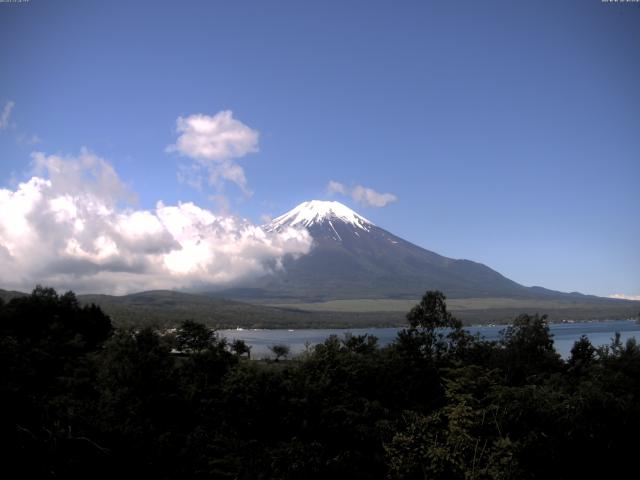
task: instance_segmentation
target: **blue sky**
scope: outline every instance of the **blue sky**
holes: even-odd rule
[[[109,163],[137,197],[136,209],[153,209],[159,200],[170,206],[186,201],[216,212],[221,208],[259,224],[264,215],[278,215],[311,198],[339,199],[384,228],[423,247],[448,256],[480,261],[523,284],[584,293],[640,295],[640,54],[640,4],[607,4],[596,0],[539,2],[489,1],[375,1],[253,1],[117,2],[32,0],[24,4],[0,4],[0,113],[8,111],[0,132],[0,186],[12,190],[32,175],[34,150],[46,155],[79,156],[82,147]],[[200,113],[211,118],[225,111],[258,137],[239,154],[199,159],[170,148],[178,143],[177,121]],[[359,185],[397,198],[384,207],[366,206],[347,196],[326,194],[329,181],[341,182],[348,192]],[[245,186],[224,176],[210,184],[206,177],[222,163],[243,169]],[[204,179],[196,189],[183,178],[195,164]]]

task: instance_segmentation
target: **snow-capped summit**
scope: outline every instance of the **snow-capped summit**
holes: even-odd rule
[[[302,226],[307,228],[326,222],[330,224],[334,221],[339,221],[353,226],[362,230],[369,231],[374,224],[365,218],[338,201],[331,201],[311,200],[300,204],[288,212],[274,219],[268,226],[268,230],[275,230],[287,226]]]
[[[411,243],[376,225],[339,202],[313,200],[302,203],[263,227],[267,231],[283,231],[291,227],[305,229],[313,240],[311,249],[306,255],[284,257],[281,267],[270,274],[235,288],[231,298],[240,299],[287,299],[315,302],[336,299],[396,298],[417,299],[427,290],[440,290],[454,298],[567,298],[567,294],[538,290],[520,285],[485,265],[467,260],[459,260],[445,257]]]

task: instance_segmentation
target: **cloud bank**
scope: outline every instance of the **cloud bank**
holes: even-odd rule
[[[191,171],[188,183],[193,184],[199,183],[193,177],[198,175],[202,168],[207,172],[209,183],[221,189],[224,180],[234,182],[247,195],[251,194],[243,168],[234,160],[258,151],[258,145],[259,133],[233,117],[232,111],[226,110],[211,116],[197,114],[178,118],[176,128],[178,135],[176,143],[168,146],[166,150],[193,159],[196,163],[190,167]]]
[[[397,197],[390,193],[380,193],[370,188],[364,187],[360,185],[350,188],[339,182],[331,180],[328,184],[327,189],[327,194],[331,196],[338,194],[342,195],[349,196],[358,204],[368,207],[383,207],[393,202],[397,201]]]
[[[87,150],[82,150],[78,156],[66,157],[33,153],[34,176],[13,190],[0,189],[0,281],[3,288],[30,289],[37,283],[84,292],[96,292],[120,294],[149,289],[180,288],[202,285],[226,286],[253,276],[263,275],[281,267],[282,258],[287,254],[300,255],[307,253],[311,246],[311,238],[305,230],[289,229],[276,233],[269,233],[247,221],[231,215],[215,214],[192,203],[165,205],[160,200],[152,210],[135,209],[128,206],[136,197],[120,179],[109,163]]]
[[[640,295],[629,295],[618,293],[617,294],[613,294],[608,297],[611,298],[629,300],[640,301]]]

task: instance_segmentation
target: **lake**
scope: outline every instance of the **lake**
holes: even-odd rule
[[[395,339],[399,328],[357,328],[355,329],[310,329],[290,330],[274,329],[220,330],[219,333],[230,340],[241,339],[252,347],[252,358],[263,358],[272,356],[269,347],[275,344],[285,344],[289,346],[292,354],[302,353],[307,345],[311,346],[323,342],[328,336],[335,334],[342,338],[346,332],[356,335],[370,334],[377,336],[380,345],[387,345]],[[640,338],[640,325],[631,320],[616,320],[614,321],[585,322],[550,324],[550,328],[556,349],[563,357],[567,358],[574,343],[582,335],[586,335],[594,346],[609,344],[615,333],[619,331],[623,342],[632,337]],[[498,340],[499,332],[504,329],[505,325],[498,326],[485,326],[465,327],[472,334],[478,333],[488,340]]]

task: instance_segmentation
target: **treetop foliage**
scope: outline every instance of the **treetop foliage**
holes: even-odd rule
[[[344,478],[363,479],[561,479],[621,476],[632,462],[640,420],[640,348],[634,339],[623,343],[617,335],[607,347],[595,348],[585,336],[576,342],[567,362],[556,354],[545,316],[521,315],[493,343],[466,333],[447,311],[443,294],[429,291],[408,315],[408,326],[390,346],[380,347],[374,335],[332,336],[298,356],[279,362],[249,360],[250,347],[240,340],[228,343],[209,328],[195,322],[183,322],[173,334],[148,328],[114,330],[107,316],[96,306],[80,306],[72,292],[59,295],[52,289],[37,287],[31,295],[0,304],[0,440],[4,448],[4,472],[8,478],[110,478],[121,475],[145,478],[306,479]],[[290,355],[287,345],[271,347],[278,361]]]
[[[191,353],[199,352],[214,347],[218,339],[214,330],[200,323],[190,320],[185,320],[179,327],[176,334],[176,349],[182,352]]]
[[[431,332],[439,328],[460,328],[463,324],[447,311],[446,302],[446,297],[441,291],[427,291],[423,296],[420,302],[410,310],[407,316],[407,320],[411,328],[415,329],[419,328]]]

